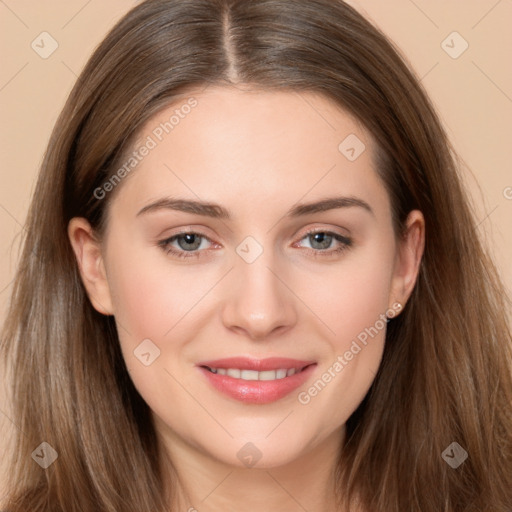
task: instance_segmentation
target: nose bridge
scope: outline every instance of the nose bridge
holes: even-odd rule
[[[236,249],[237,254],[234,260],[234,268],[232,273],[229,286],[231,290],[230,298],[223,311],[223,321],[227,328],[243,329],[249,337],[256,338],[264,338],[269,336],[275,329],[289,327],[296,321],[295,306],[293,302],[294,296],[280,280],[286,281],[285,277],[278,275],[282,272],[271,247],[264,247],[252,237],[247,237]]]

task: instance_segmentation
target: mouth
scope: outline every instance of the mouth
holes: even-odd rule
[[[263,404],[273,402],[283,398],[306,382],[318,364],[314,361],[300,361],[295,359],[283,358],[254,359],[248,358],[230,358],[220,360],[200,362],[197,366],[212,387],[223,395],[248,404]]]

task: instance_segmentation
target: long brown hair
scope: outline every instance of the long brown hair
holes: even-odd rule
[[[426,246],[416,286],[402,314],[389,322],[382,365],[365,399],[348,420],[346,438],[336,471],[341,508],[355,495],[365,510],[392,512],[503,511],[512,507],[512,339],[506,311],[510,304],[494,265],[483,246],[450,144],[433,108],[415,76],[385,36],[342,0],[148,0],[135,7],[114,27],[90,58],[70,95],[52,133],[29,210],[22,253],[0,344],[10,372],[11,419],[16,426],[9,461],[9,494],[5,506],[12,512],[168,511],[159,446],[148,407],[132,384],[121,354],[114,319],[96,312],[87,298],[67,235],[67,224],[72,217],[86,217],[100,234],[106,223],[111,194],[99,201],[93,192],[113,176],[141,127],[154,113],[207,84],[249,84],[262,90],[314,91],[331,99],[358,118],[370,131],[379,147],[378,170],[392,201],[394,226],[399,237],[408,211],[421,209],[426,221]],[[452,468],[441,455],[455,442],[469,454],[458,468]],[[43,442],[49,443],[59,458],[45,470],[34,462],[34,453],[48,457],[53,453]]]

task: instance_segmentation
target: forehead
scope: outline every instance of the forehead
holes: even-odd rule
[[[256,210],[264,206],[265,200],[280,199],[288,203],[299,201],[305,194],[312,198],[329,193],[335,188],[337,192],[378,197],[382,194],[382,185],[376,173],[373,159],[374,143],[362,124],[329,99],[312,92],[278,91],[264,91],[245,88],[210,86],[204,90],[190,93],[159,112],[144,124],[132,149],[139,152],[138,160],[126,183],[122,184],[127,190],[120,195],[142,207],[144,200],[153,199],[165,193],[220,202],[222,198],[231,203],[243,202],[246,209],[250,200]]]

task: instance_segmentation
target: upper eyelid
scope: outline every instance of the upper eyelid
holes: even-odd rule
[[[325,233],[331,235],[337,236],[351,241],[351,236],[339,233],[331,228],[314,227],[308,229],[300,235],[297,241],[301,241],[302,240],[309,235],[317,233]],[[161,244],[166,242],[170,243],[180,236],[188,234],[194,234],[206,239],[213,244],[218,244],[211,237],[201,232],[200,230],[189,229],[180,231],[164,238],[160,242]]]

